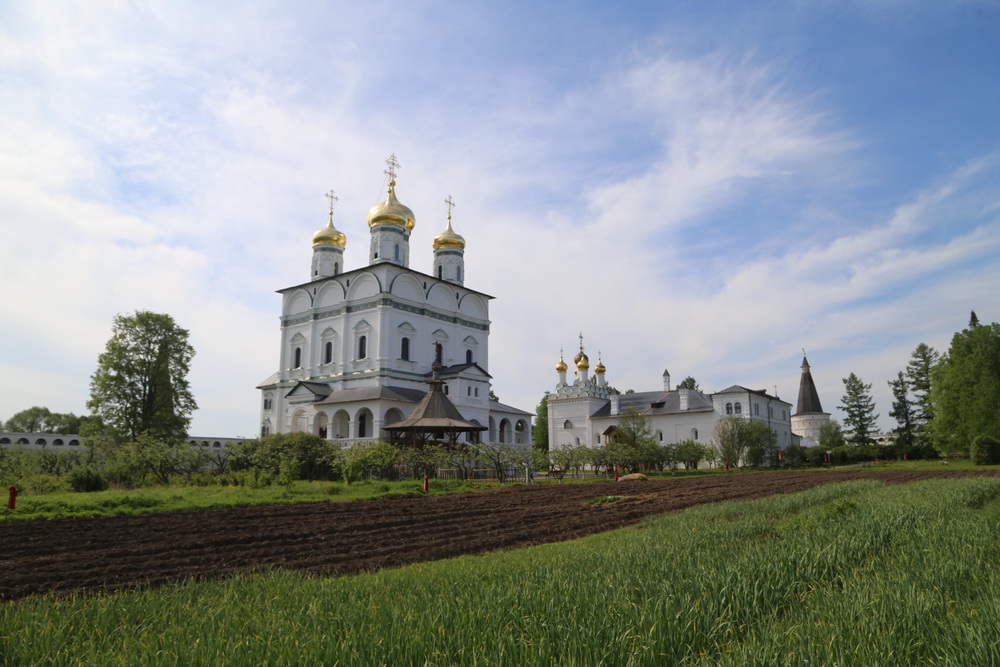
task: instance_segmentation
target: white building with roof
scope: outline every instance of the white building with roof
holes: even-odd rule
[[[333,226],[333,193],[327,225],[313,235],[311,272],[308,281],[277,291],[282,297],[280,322],[281,338],[277,371],[261,383],[260,435],[304,431],[346,444],[361,441],[388,439],[383,427],[403,420],[426,394],[436,353],[440,357],[442,389],[467,420],[487,427],[481,441],[530,445],[532,413],[490,400],[489,347],[489,294],[465,287],[464,238],[453,231],[450,197],[446,228],[432,240],[432,271],[426,274],[410,267],[409,239],[416,222],[412,210],[397,200],[395,191],[397,163],[394,156],[389,159],[387,198],[370,209],[367,220],[370,231],[368,264],[346,271],[345,265],[346,236]]]
[[[669,371],[664,371],[662,389],[622,394],[607,384],[605,367],[599,359],[591,377],[589,359],[584,350],[581,336],[580,350],[573,360],[575,368],[573,379],[567,379],[568,365],[561,357],[556,366],[557,382],[547,401],[550,450],[579,445],[591,447],[604,445],[622,415],[631,408],[649,418],[656,438],[662,444],[676,443],[690,439],[709,445],[717,421],[728,415],[740,415],[748,419],[765,422],[775,433],[778,449],[785,450],[792,441],[791,424],[791,404],[763,390],[752,390],[737,384],[710,395],[695,389],[671,387]]]

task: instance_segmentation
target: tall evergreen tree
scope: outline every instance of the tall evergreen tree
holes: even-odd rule
[[[877,433],[877,427],[876,423],[879,415],[875,413],[875,404],[871,394],[871,384],[866,384],[852,372],[848,378],[843,379],[845,387],[845,394],[842,398],[843,404],[837,407],[845,412],[844,424],[846,441],[856,446],[872,445],[876,444],[874,437]]]
[[[934,368],[930,398],[934,413],[931,430],[935,446],[944,453],[966,450],[976,438],[981,436],[1000,438],[1000,324],[992,323],[968,328],[954,335],[948,351]]]
[[[910,390],[914,396],[913,404],[914,408],[913,414],[914,432],[918,443],[925,444],[929,438],[928,433],[929,426],[933,418],[933,408],[930,401],[931,381],[933,369],[940,359],[937,350],[921,342],[915,349],[905,371]]]
[[[194,350],[188,341],[189,331],[179,327],[170,315],[141,311],[129,315],[117,315],[114,320],[112,336],[98,360],[98,367],[91,379],[91,397],[87,404],[117,438],[134,440],[143,434],[168,440],[179,439],[185,435],[192,412],[198,407],[189,389],[187,375]]]
[[[976,329],[979,325],[979,320],[974,310],[970,313],[970,319],[968,327],[970,329]]]
[[[548,451],[549,447],[548,418],[547,403],[549,396],[549,391],[545,393],[536,409],[536,415],[534,423],[532,427],[533,445],[536,448]]]
[[[897,379],[887,382],[893,394],[893,402],[890,414],[897,422],[897,426],[894,430],[896,437],[896,443],[906,449],[913,447],[916,443],[916,431],[914,403],[909,397],[909,384],[903,372],[899,372]]]

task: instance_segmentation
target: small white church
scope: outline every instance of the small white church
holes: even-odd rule
[[[412,210],[397,199],[395,191],[398,163],[393,155],[387,161],[388,190],[385,200],[370,209],[367,219],[370,235],[368,264],[359,268],[345,270],[346,237],[333,223],[335,197],[331,191],[328,224],[312,236],[312,261],[308,282],[282,289],[281,336],[278,370],[257,387],[261,391],[260,435],[305,431],[347,445],[361,441],[389,440],[384,427],[404,420],[426,393],[437,354],[443,391],[467,421],[487,427],[478,440],[530,446],[532,414],[491,400],[491,377],[489,373],[490,295],[465,287],[464,238],[453,231],[450,196],[445,229],[432,239],[432,272],[425,274],[410,267],[410,237],[416,221]]]
[[[691,439],[705,445],[710,443],[715,425],[725,415],[741,415],[745,418],[764,422],[775,432],[777,448],[783,450],[799,437],[792,432],[791,404],[764,390],[757,390],[735,385],[718,392],[707,394],[695,389],[671,386],[671,376],[667,370],[662,373],[662,389],[622,394],[607,384],[606,368],[599,358],[590,376],[590,360],[585,352],[581,335],[579,353],[573,358],[574,374],[572,379],[566,378],[569,367],[562,357],[556,365],[557,381],[547,400],[550,449],[581,445],[592,447],[604,445],[613,434],[618,421],[630,408],[649,418],[657,441],[666,445]]]

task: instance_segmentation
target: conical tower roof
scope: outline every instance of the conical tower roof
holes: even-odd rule
[[[825,414],[822,408],[816,387],[812,377],[809,364],[804,353],[803,360],[796,414],[801,414],[820,413]]]

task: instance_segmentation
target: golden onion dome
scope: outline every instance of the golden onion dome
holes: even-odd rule
[[[596,375],[597,374],[603,374],[606,372],[606,368],[603,364],[600,358],[594,370]]]
[[[368,214],[368,224],[370,228],[382,224],[395,224],[407,230],[412,230],[415,224],[415,218],[411,209],[398,201],[394,191],[395,181],[390,179],[387,197],[385,201],[372,207]]]
[[[451,225],[451,216],[449,215],[446,230],[440,234],[434,237],[432,244],[435,251],[444,248],[453,248],[461,250],[465,250],[465,239],[460,235],[454,232]]]
[[[567,371],[568,367],[561,356],[560,359],[555,368],[556,368],[557,372],[562,373]]]
[[[331,212],[329,220],[326,226],[313,234],[312,241],[313,247],[324,245],[333,245],[343,249],[346,247],[346,238],[345,234],[336,229],[333,225],[332,212]]]
[[[581,371],[590,369],[589,360],[586,354],[581,351],[574,359],[576,363],[576,368]]]

